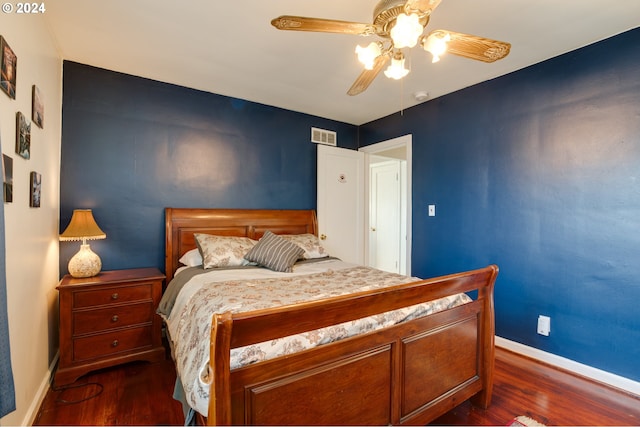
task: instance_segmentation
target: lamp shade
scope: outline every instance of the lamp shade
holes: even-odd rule
[[[424,50],[430,52],[433,57],[432,62],[434,63],[440,61],[440,56],[444,54],[447,50],[447,44],[451,39],[450,34],[439,31],[434,31],[425,39],[423,39],[423,46]]]
[[[384,72],[387,77],[393,79],[398,80],[406,76],[409,72],[409,70],[405,68],[405,61],[404,57],[401,52],[396,54],[396,56],[392,59],[391,63],[388,67]]]
[[[424,29],[424,27],[420,24],[420,20],[418,15],[414,13],[407,15],[404,13],[400,13],[397,17],[394,25],[390,32],[390,35],[393,41],[393,44],[396,49],[400,49],[406,47],[413,47],[416,45],[419,38]]]
[[[369,70],[373,69],[374,62],[377,57],[381,55],[381,42],[371,42],[367,47],[363,47],[359,45],[356,46],[356,51],[358,59],[361,63],[365,65],[365,69]]]
[[[76,241],[81,240],[82,244],[79,252],[74,255],[70,260],[68,264],[68,268],[69,272],[72,276],[77,278],[92,277],[96,275],[100,272],[102,265],[99,256],[92,251],[89,244],[85,240],[105,239],[106,235],[99,227],[94,220],[91,209],[76,209],[73,213],[70,223],[63,233],[59,237],[61,241]]]
[[[61,241],[72,241],[105,239],[106,235],[97,224],[93,217],[91,209],[75,209],[70,222],[65,230],[59,237]]]

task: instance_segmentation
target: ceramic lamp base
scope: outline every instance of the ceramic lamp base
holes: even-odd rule
[[[83,278],[95,276],[100,272],[102,266],[100,257],[92,251],[89,244],[82,244],[80,250],[69,260],[68,267],[69,273],[76,278]]]

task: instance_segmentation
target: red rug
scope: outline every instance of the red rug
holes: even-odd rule
[[[508,426],[519,427],[538,427],[545,426],[545,424],[543,424],[529,417],[525,416],[518,416],[512,420],[506,425]]]

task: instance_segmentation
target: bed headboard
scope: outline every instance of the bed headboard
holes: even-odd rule
[[[165,208],[165,272],[167,279],[167,283],[173,278],[173,274],[180,265],[179,258],[187,251],[196,248],[194,233],[247,237],[257,240],[268,230],[278,234],[302,234],[309,233],[317,235],[317,222],[315,210],[268,210],[246,209],[202,209],[180,208]]]

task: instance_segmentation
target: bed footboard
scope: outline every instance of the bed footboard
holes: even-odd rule
[[[372,291],[293,306],[236,315],[228,313],[214,316],[212,324],[210,368],[215,372],[215,380],[211,387],[208,423],[212,425],[345,425],[426,424],[469,398],[477,405],[486,407],[490,404],[493,381],[494,341],[493,288],[498,269],[495,265],[482,269],[401,285],[381,291]],[[471,303],[363,335],[350,338],[291,355],[232,370],[228,367],[230,349],[372,315],[462,292],[477,290],[477,299]]]

